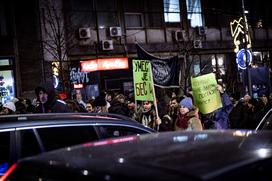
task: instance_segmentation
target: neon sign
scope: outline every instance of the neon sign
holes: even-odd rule
[[[242,43],[246,43],[246,45],[248,49],[252,47],[251,42],[250,36],[249,34],[247,20],[245,16],[245,18],[241,17],[239,20],[235,20],[232,22],[230,22],[231,34],[233,38],[233,40],[235,47],[234,51],[236,54],[239,50]],[[246,33],[247,31],[247,34],[244,33]],[[245,28],[244,26],[245,24]],[[245,31],[246,29],[246,32]]]
[[[105,70],[109,70],[124,69],[128,69],[128,58],[106,58],[104,59],[98,59],[81,62],[81,71],[84,72],[91,72]]]

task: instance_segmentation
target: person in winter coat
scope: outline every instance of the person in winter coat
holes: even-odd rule
[[[5,103],[2,107],[2,112],[1,110],[0,115],[8,115],[15,114],[16,110],[15,104],[12,102],[9,102]]]
[[[37,113],[60,113],[71,112],[71,111],[65,103],[62,102],[64,101],[60,101],[56,99],[55,90],[52,84],[46,83],[47,84],[43,84],[35,88],[35,92],[37,97],[37,105],[34,112]]]
[[[179,112],[177,118],[175,122],[175,130],[185,130],[189,131],[192,130],[199,131],[203,130],[202,124],[199,118],[198,113],[198,108],[194,107],[192,101],[193,100],[189,97],[185,97],[180,103],[180,107]]]
[[[214,119],[215,119],[216,124],[216,128],[219,129],[228,129],[229,127],[229,115],[232,109],[233,109],[233,105],[230,99],[230,98],[227,93],[226,93],[222,84],[218,84],[217,86],[217,90],[219,91],[221,98],[222,103],[222,107],[215,111]]]
[[[139,119],[140,123],[153,129],[159,131],[161,122],[161,119],[159,117],[157,118],[154,106],[153,106],[152,102],[148,101],[143,101],[142,107],[139,112]]]
[[[129,116],[129,110],[127,106],[125,104],[125,96],[123,94],[119,94],[115,97],[114,98],[111,104],[111,105],[108,110],[110,114],[111,113],[120,114],[122,115]]]

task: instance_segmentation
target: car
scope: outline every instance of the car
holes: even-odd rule
[[[101,114],[79,113],[52,113],[48,114],[32,114],[4,116],[0,116],[0,175],[3,175],[10,165],[21,158],[60,148],[78,144],[91,141],[104,139],[114,137],[137,134],[152,133],[155,131],[127,117],[114,114]]]
[[[256,131],[261,130],[272,130],[272,107],[264,116],[256,128]]]
[[[141,135],[136,137],[136,135],[87,143],[50,152],[24,159],[13,165],[6,176],[4,177],[11,181],[16,180],[48,180],[52,181],[67,180],[98,180],[113,181],[118,180],[169,181],[198,181],[203,180],[207,181],[252,180],[271,180],[272,176],[272,132],[268,131],[256,132],[252,130],[239,130],[213,131],[212,130],[199,132],[189,131],[169,132]]]

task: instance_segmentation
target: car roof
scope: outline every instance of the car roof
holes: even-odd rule
[[[40,126],[66,124],[97,124],[101,123],[108,124],[123,124],[133,126],[135,126],[146,129],[149,129],[144,126],[136,121],[128,117],[116,114],[104,113],[98,113],[100,114],[94,113],[48,113],[44,114],[18,114],[14,115],[0,116],[0,130],[3,129],[17,128],[24,127],[31,127]]]
[[[88,143],[79,146],[71,147],[47,153],[22,160],[18,165],[34,165],[43,169],[53,172],[56,167],[62,167],[62,170],[71,171],[79,175],[82,174],[82,170],[87,170],[94,175],[94,173],[108,175],[113,177],[117,175],[120,178],[140,178],[137,180],[179,180],[183,178],[190,180],[198,179],[203,180],[214,178],[222,174],[236,169],[245,165],[272,157],[272,132],[260,132],[235,130],[227,131],[180,132],[168,132],[137,136],[133,136]]]

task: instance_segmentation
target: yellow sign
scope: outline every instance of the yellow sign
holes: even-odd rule
[[[251,42],[248,26],[246,17],[242,17],[238,20],[234,20],[233,22],[230,22],[231,36],[232,34],[234,44],[235,46],[234,52],[237,53],[241,48],[240,46],[243,42],[245,45],[245,42],[248,49],[252,47]],[[244,26],[245,24],[245,28]],[[244,48],[243,46],[242,48]]]
[[[135,100],[148,101],[154,101],[154,89],[152,73],[151,65],[150,61],[146,60],[133,60],[133,74],[134,90]]]
[[[199,109],[199,111],[203,114],[207,114],[212,112],[221,107],[222,107],[222,104],[220,94],[218,90],[217,89],[217,82],[215,76],[216,75],[212,73],[197,77],[191,79],[193,94],[195,104]]]

